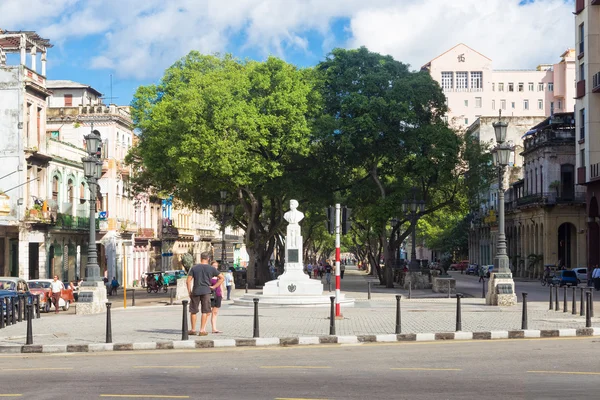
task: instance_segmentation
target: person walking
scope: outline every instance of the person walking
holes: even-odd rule
[[[484,266],[479,266],[479,278],[478,282],[480,282],[485,281],[486,269],[485,270]]]
[[[115,276],[114,278],[112,279],[110,287],[111,285],[110,295],[115,295],[117,294],[117,290],[119,286],[119,283]]]
[[[190,270],[186,282],[187,287],[190,300],[190,329],[188,333],[194,335],[197,321],[197,314],[200,310],[201,316],[200,329],[197,335],[204,336],[209,335],[206,331],[206,326],[208,319],[212,312],[211,305],[211,291],[222,285],[224,281],[224,275],[209,264],[210,256],[210,252],[202,252],[200,258],[200,264],[194,265]],[[217,282],[212,284],[210,279],[217,276]]]
[[[310,279],[312,277],[312,273],[313,267],[311,263],[310,262],[307,266],[307,273]]]
[[[217,329],[217,319],[218,315],[222,302],[222,293],[223,281],[221,285],[217,286],[214,291],[214,299],[211,299],[211,308],[212,306],[211,315],[211,321],[212,333],[223,333]],[[211,285],[216,285],[218,281],[218,277],[212,277],[211,280]],[[218,262],[214,261],[210,265],[218,271]]]
[[[233,272],[234,271],[233,267],[229,267],[231,268],[225,273],[225,284],[227,292],[227,300],[230,300],[230,297],[231,291],[235,284]]]
[[[596,291],[600,290],[600,268],[597,264],[592,273],[592,278],[594,286],[594,288]]]
[[[343,279],[345,271],[345,264],[341,264],[340,267],[340,278]]]
[[[65,289],[63,283],[59,280],[57,275],[55,275],[50,285],[51,289],[51,295],[52,303],[54,304],[55,308],[55,313],[59,313],[59,306],[61,295],[61,290]]]
[[[329,285],[331,283],[331,279],[332,267],[329,262],[327,262],[324,269],[325,269],[326,279],[326,283]]]

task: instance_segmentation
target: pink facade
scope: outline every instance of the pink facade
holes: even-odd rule
[[[560,63],[539,65],[535,70],[493,70],[491,59],[463,44],[459,44],[426,64],[422,69],[429,71],[433,79],[439,83],[446,95],[449,109],[448,118],[451,124],[460,128],[467,128],[480,117],[497,115],[500,109],[503,115],[516,117],[525,116],[533,117],[550,115],[554,112],[572,111],[574,107],[575,79],[575,58],[574,49],[563,52]]]

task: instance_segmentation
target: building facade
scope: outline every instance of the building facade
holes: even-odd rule
[[[577,56],[576,67],[577,73],[575,118],[576,116],[577,148],[577,183],[586,188],[587,232],[587,254],[589,265],[594,266],[600,264],[600,215],[598,203],[600,188],[600,0],[575,0],[575,11],[576,48]]]
[[[433,79],[439,83],[446,96],[449,110],[447,115],[450,125],[460,128],[467,128],[481,116],[496,116],[500,110],[503,115],[515,117],[525,116],[530,117],[550,115],[554,112],[572,111],[574,106],[575,51],[570,49],[563,53],[559,62],[555,64],[543,64],[532,70],[493,70],[491,59],[463,44],[459,44],[427,63],[422,68],[430,73]]]

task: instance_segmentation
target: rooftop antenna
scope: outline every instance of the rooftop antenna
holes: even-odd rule
[[[112,78],[113,76],[111,72],[110,77],[110,97],[103,97],[104,100],[108,99],[109,102],[109,106],[112,102],[113,104],[113,99],[119,98],[117,97],[113,97],[113,83]]]

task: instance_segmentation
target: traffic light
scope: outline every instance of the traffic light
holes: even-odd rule
[[[329,234],[333,234],[335,230],[335,207],[331,207],[326,208],[325,211],[327,219],[326,222],[326,227]]]
[[[344,235],[349,233],[351,229],[351,213],[352,209],[344,206],[342,209],[341,224],[341,233]]]

